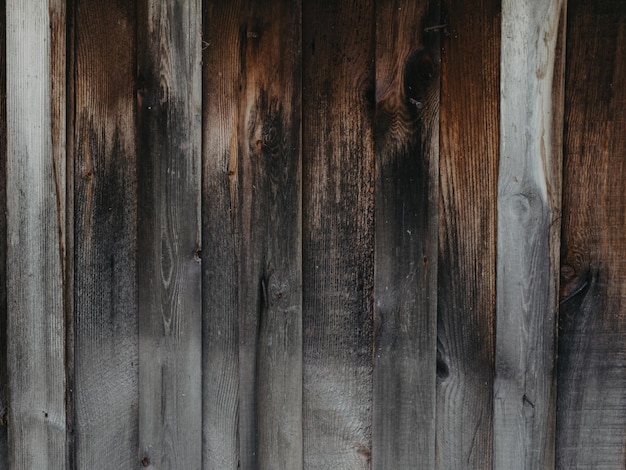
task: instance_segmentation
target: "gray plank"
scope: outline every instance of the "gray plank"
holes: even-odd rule
[[[7,429],[8,395],[7,342],[7,291],[6,250],[7,246],[6,205],[7,201],[6,186],[7,131],[6,112],[6,52],[0,55],[0,468],[8,468]],[[2,0],[0,4],[0,50],[6,51],[6,2]]]
[[[65,236],[65,157],[60,137],[65,134],[64,87],[55,89],[52,85],[60,83],[54,75],[63,70],[64,56],[57,47],[65,37],[56,33],[64,28],[64,15],[54,16],[65,7],[59,1],[11,2],[7,7],[6,68],[12,72],[7,75],[7,245],[8,353],[9,387],[9,461],[14,468],[37,468],[66,469],[65,362],[64,279]],[[59,49],[64,52],[64,43]]]
[[[626,2],[608,0],[589,2],[571,0],[568,7],[569,22],[568,26],[565,117],[567,124],[565,136],[561,286],[561,306],[559,326],[559,341],[557,423],[557,468],[626,469],[626,193],[623,188],[626,177],[626,54]]]
[[[303,7],[303,256],[304,458],[305,468],[363,469],[370,468],[372,412],[373,283],[374,151],[373,147],[375,22],[373,1],[357,2],[304,2]]]
[[[563,94],[563,47],[565,20],[565,0],[546,0],[541,2],[529,1],[504,1],[502,7],[500,165],[498,183],[498,220],[496,370],[494,389],[494,468],[550,468],[554,466],[555,396],[555,317],[558,305],[558,276],[561,182]]]
[[[73,250],[74,294],[74,430],[76,438],[74,454],[76,468],[99,468],[105,463],[108,468],[135,468],[139,465],[138,446],[138,358],[136,264],[137,249],[136,240],[137,225],[135,99],[135,6],[133,2],[114,3],[85,0],[75,4],[72,26],[73,55],[71,59],[72,98],[74,122],[68,147],[73,163],[73,217],[74,243]]]
[[[195,469],[201,467],[201,438],[202,400],[201,377],[202,341],[200,233],[201,95],[201,2],[181,0],[167,2],[142,0],[137,11],[138,32],[137,55],[138,81],[137,85],[138,171],[138,250],[137,255],[139,350],[139,449],[141,462],[159,469]]]
[[[445,33],[442,39],[440,174],[437,361],[437,466],[443,469],[488,469],[493,467],[493,393],[495,334],[497,194],[499,126],[500,15],[500,0],[486,0],[471,2],[452,0],[446,4]]]
[[[375,321],[373,389],[372,468],[399,469],[435,468],[435,408],[436,320],[438,164],[439,124],[439,30],[424,30],[439,25],[439,2],[378,1],[376,7],[376,113],[375,136],[376,168]]]

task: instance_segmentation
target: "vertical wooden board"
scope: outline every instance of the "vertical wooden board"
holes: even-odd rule
[[[8,468],[7,453],[7,418],[8,406],[7,343],[6,329],[7,325],[7,273],[6,258],[7,240],[6,211],[7,207],[6,180],[7,137],[6,106],[6,2],[2,0],[0,4],[0,468]]]
[[[137,66],[138,70],[137,99],[138,127],[138,250],[137,265],[139,349],[139,432],[140,460],[159,469],[201,468],[201,371],[202,343],[200,234],[201,92],[201,4],[199,0],[167,2],[144,0],[139,3],[137,16],[138,26]]]
[[[471,3],[458,0],[445,1],[441,23],[445,25],[442,48],[440,159],[440,185],[437,360],[437,469],[492,468],[493,387],[494,371],[496,282],[496,221],[499,126],[500,4],[499,0],[486,0]]]
[[[307,1],[303,5],[303,249],[304,464],[305,468],[369,469],[371,455],[373,312],[373,177],[374,167],[373,128],[375,91],[374,86],[374,4],[370,1],[352,3]]]
[[[8,360],[10,405],[9,414],[8,458],[11,467],[66,469],[65,368],[64,284],[63,279],[64,259],[65,179],[64,152],[59,136],[64,134],[64,89],[54,89],[58,83],[56,75],[63,69],[65,48],[56,43],[65,39],[57,33],[64,30],[64,15],[55,16],[63,7],[60,1],[11,3],[6,10],[7,37],[6,68],[12,72],[7,77],[7,236]]]
[[[372,468],[412,469],[435,467],[435,390],[437,243],[437,198],[439,119],[439,1],[421,2],[379,0],[376,5],[376,117],[375,130],[376,186],[375,215],[376,220],[375,271],[375,336],[373,386]]]
[[[70,145],[74,153],[74,307],[75,337],[74,400],[75,468],[135,468],[139,466],[138,445],[138,342],[137,333],[136,246],[137,214],[135,106],[135,4],[131,2],[100,2],[96,0],[75,0],[73,16],[73,110],[74,124]]]
[[[208,470],[235,470],[239,468],[239,373],[237,295],[237,263],[236,248],[238,241],[235,230],[236,196],[238,192],[237,164],[238,160],[237,134],[239,79],[241,68],[239,49],[240,37],[239,17],[241,8],[241,1],[228,2],[205,0],[203,30],[203,68],[202,233],[203,357],[203,419],[202,466]]]
[[[563,48],[566,4],[564,0],[522,1],[505,0],[502,5],[501,48],[501,98],[500,159],[498,185],[497,316],[494,397],[494,468],[550,468],[554,467],[555,398],[555,358],[556,314],[558,306],[558,270],[560,226],[563,95]]]
[[[594,2],[571,0],[568,9],[567,57],[565,118],[567,123],[565,137],[561,285],[561,307],[559,327],[559,343],[557,425],[557,469],[588,468],[609,469],[626,468],[626,268],[626,194],[623,189],[626,178],[626,54],[626,6],[624,2],[607,0]]]

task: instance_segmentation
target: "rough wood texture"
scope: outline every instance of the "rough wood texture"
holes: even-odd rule
[[[496,373],[494,388],[494,467],[511,469],[550,468],[554,466],[555,399],[555,332],[558,303],[558,287],[563,107],[563,46],[565,22],[565,0],[523,1],[504,0],[502,7],[502,22],[500,159],[498,185],[498,219]]]
[[[437,468],[446,469],[492,468],[493,378],[495,340],[497,191],[499,126],[500,2],[496,0],[473,2],[451,0],[444,3],[441,23],[445,25],[442,48],[441,101],[439,251],[438,286],[437,369]]]
[[[225,358],[223,350],[207,356],[206,373],[215,376],[228,363],[239,370],[238,382],[230,370],[216,383],[205,382],[212,389],[227,386],[225,399],[232,400],[238,383],[238,414],[239,460],[242,468],[300,468],[302,463],[302,375],[300,180],[300,3],[288,1],[245,2],[226,8],[218,2],[209,2],[207,11],[206,64],[207,91],[205,152],[205,228],[209,267],[205,272],[205,285],[210,291],[205,297],[207,335],[227,348],[235,357]],[[231,401],[225,411],[209,407],[205,438],[210,453],[214,448],[228,469],[236,464],[232,424],[224,421],[233,417]],[[226,431],[227,444],[221,443],[220,429]],[[210,466],[215,467],[218,460],[208,455]],[[238,289],[234,292],[225,282],[236,283]],[[234,349],[234,338],[238,338],[238,348]],[[232,323],[234,313],[239,323]]]
[[[138,9],[137,86],[138,144],[138,247],[137,268],[139,347],[139,444],[140,460],[158,469],[201,468],[201,372],[202,342],[200,231],[201,99],[201,12],[199,0],[177,0],[173,1],[141,0]]]
[[[75,359],[74,382],[75,419],[74,428],[76,437],[75,462],[77,468],[137,468],[139,463],[138,446],[138,372],[136,262],[137,256],[148,255],[143,251],[137,251],[136,192],[135,77],[135,6],[133,2],[100,2],[96,0],[76,0],[73,27],[74,54],[72,75],[74,86],[74,129],[71,136],[74,162],[74,265]]]
[[[241,65],[239,50],[240,33],[239,18],[241,2],[204,1],[203,39],[203,147],[202,152],[203,178],[202,185],[203,353],[203,468],[210,470],[237,470],[239,466],[239,361],[237,301],[237,269],[234,196],[237,192],[237,175],[238,145],[237,141],[239,77]]]
[[[439,117],[439,30],[430,28],[439,25],[439,5],[437,1],[421,2],[380,0],[376,6],[376,101],[375,148],[376,156],[375,333],[374,343],[372,468],[406,469],[435,468],[435,389],[437,242],[437,200]]]
[[[626,177],[626,29],[626,3],[612,0],[589,2],[570,0],[567,42],[565,164],[559,343],[557,436],[557,469],[578,468],[619,469],[626,468],[626,195],[624,188]]]
[[[64,36],[57,33],[64,30],[63,2],[53,0],[49,2],[11,2],[6,11],[7,35],[6,67],[12,72],[7,75],[7,227],[8,232],[7,265],[11,267],[7,288],[8,312],[9,422],[9,462],[13,468],[36,468],[65,469],[67,461],[66,448],[65,381],[65,338],[63,284],[65,248],[65,173],[63,139],[65,133],[64,88],[55,88],[55,84],[64,83],[54,75],[59,73],[65,60],[64,51]]]
[[[373,127],[375,91],[374,86],[374,6],[371,0],[351,4],[344,2],[306,2],[303,6],[303,210],[304,445],[304,468],[369,469],[371,453],[373,276],[373,178],[374,168]]]

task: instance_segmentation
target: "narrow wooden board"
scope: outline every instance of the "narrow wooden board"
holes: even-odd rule
[[[441,21],[443,27],[440,126],[440,185],[437,356],[437,468],[445,469],[492,468],[493,393],[495,334],[497,196],[500,81],[500,2],[496,0],[473,2],[453,0],[446,2]]]
[[[589,2],[570,0],[566,64],[566,116],[561,283],[561,306],[559,330],[557,437],[557,468],[626,468],[626,193],[624,189],[626,178],[626,51],[626,3],[612,0]]]
[[[239,360],[237,298],[237,261],[236,248],[238,241],[235,231],[236,195],[238,191],[237,177],[238,149],[237,138],[239,78],[241,67],[239,50],[240,36],[239,16],[242,2],[236,0],[231,2],[204,1],[202,49],[203,53],[203,76],[202,219],[203,370],[203,396],[202,467],[208,470],[237,470],[239,466]]]
[[[303,301],[304,383],[304,466],[311,469],[328,468],[366,469],[370,467],[372,412],[373,285],[374,152],[373,133],[375,91],[374,86],[375,14],[373,1],[352,2],[306,2],[303,6]]]
[[[498,182],[497,315],[494,399],[494,468],[521,469],[554,467],[556,390],[555,375],[555,346],[558,291],[563,110],[563,49],[566,2],[562,0],[545,0],[538,2],[505,0],[502,5],[500,165]]]
[[[72,28],[74,51],[72,62],[74,127],[69,144],[73,150],[74,171],[74,307],[75,337],[74,400],[75,464],[77,468],[137,468],[140,462],[138,450],[138,368],[136,257],[143,254],[136,246],[137,221],[136,144],[135,117],[135,4],[131,2],[101,2],[97,0],[77,0],[74,5]]]
[[[375,131],[376,173],[375,312],[373,392],[372,468],[406,469],[435,468],[435,373],[436,351],[437,212],[439,115],[439,2],[386,1],[379,0],[376,5],[376,118]]]
[[[54,76],[62,71],[65,57],[64,36],[57,33],[64,30],[65,15],[55,15],[64,9],[61,1],[13,2],[7,6],[6,68],[12,72],[7,75],[7,259],[8,326],[9,414],[8,457],[12,467],[62,469],[67,468],[65,398],[65,366],[64,280],[65,236],[65,164],[63,138],[65,131],[65,88],[54,88],[63,81]]]
[[[177,0],[166,2],[154,0],[140,0],[137,14],[138,28],[137,58],[138,78],[137,88],[138,144],[138,238],[137,269],[139,343],[139,449],[141,462],[159,469],[201,468],[201,440],[202,400],[201,379],[202,339],[200,233],[201,146],[201,0]]]

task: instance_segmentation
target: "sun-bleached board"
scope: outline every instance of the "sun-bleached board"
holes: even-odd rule
[[[373,395],[372,468],[406,469],[435,468],[435,381],[436,350],[437,210],[439,119],[439,2],[389,1],[381,0],[376,3],[376,113],[375,134],[376,186],[375,297]]]
[[[556,314],[558,306],[558,291],[563,110],[563,50],[566,0],[519,1],[505,0],[502,5],[501,46],[501,88],[500,158],[498,184],[497,306],[494,399],[494,467],[511,469],[550,468],[554,467],[555,397],[555,358]]]
[[[60,1],[37,1],[9,2],[6,13],[6,67],[11,71],[7,76],[7,265],[8,327],[9,421],[8,454],[11,467],[61,469],[67,468],[66,436],[65,323],[64,295],[66,182],[64,141],[65,137],[65,3]]]

